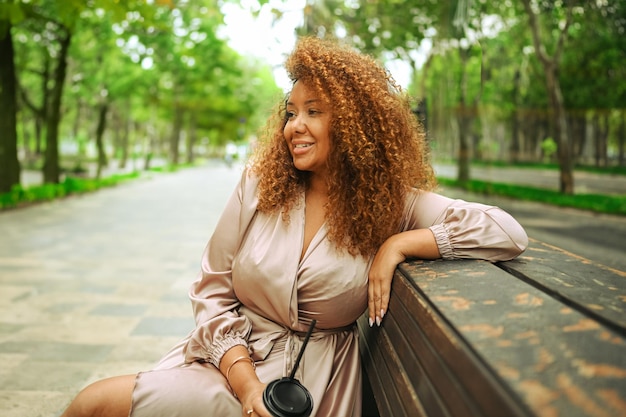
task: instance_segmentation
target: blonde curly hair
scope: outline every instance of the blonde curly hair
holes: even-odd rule
[[[328,162],[328,202],[326,208],[326,221],[329,239],[338,249],[345,249],[352,255],[372,256],[388,237],[398,232],[407,194],[411,187],[429,190],[435,186],[433,171],[429,162],[423,129],[411,109],[409,99],[387,71],[372,58],[341,45],[312,37],[305,37],[300,39],[284,65],[292,82],[301,81],[331,105],[330,133],[331,150]],[[296,170],[282,131],[286,123],[285,99],[269,119],[250,169],[260,177],[258,210],[268,213],[281,211],[285,220],[289,221],[288,213],[297,203],[308,182],[309,173]]]

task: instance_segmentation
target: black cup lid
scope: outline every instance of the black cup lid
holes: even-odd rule
[[[263,398],[266,406],[271,413],[277,417],[305,417],[309,416],[312,410],[312,399],[308,391],[298,380],[286,377],[272,382],[265,389]]]

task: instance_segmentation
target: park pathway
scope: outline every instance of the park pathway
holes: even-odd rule
[[[190,331],[194,324],[186,290],[197,275],[202,251],[241,173],[241,167],[228,168],[217,160],[204,166],[166,174],[150,173],[144,178],[92,193],[0,213],[0,417],[57,417],[74,395],[89,382],[104,377],[148,369],[174,344]],[[487,200],[485,196],[467,195],[459,190],[443,189],[445,195],[499,205],[518,218],[531,236],[625,272],[626,219],[554,208],[543,205],[506,199]]]
[[[40,205],[0,213],[0,417],[56,417],[83,385],[99,378],[147,369],[194,326],[186,291],[197,274],[202,251],[241,173],[241,167],[229,168],[214,162],[212,166],[182,170],[175,173],[157,174],[113,188]]]

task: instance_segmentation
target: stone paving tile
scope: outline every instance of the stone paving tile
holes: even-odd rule
[[[132,335],[137,335],[160,336],[164,337],[171,336],[176,336],[183,337],[193,330],[194,322],[192,318],[164,317],[146,317],[135,327],[131,334]]]
[[[193,328],[194,322],[187,294],[189,285],[196,278],[203,249],[219,216],[241,173],[241,169],[215,164],[168,174],[155,174],[150,178],[133,181],[120,186],[85,195],[0,213],[0,417],[57,417],[77,392],[90,382],[106,377],[149,369],[164,354]]]

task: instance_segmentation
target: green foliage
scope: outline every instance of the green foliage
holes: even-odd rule
[[[626,196],[621,196],[589,194],[566,195],[556,191],[526,186],[476,180],[471,180],[462,184],[456,180],[445,178],[438,178],[438,181],[441,185],[461,188],[467,191],[485,195],[495,195],[513,198],[521,200],[534,201],[564,207],[568,207],[602,213],[621,215],[626,215]]]
[[[534,45],[528,16],[521,1],[494,2],[465,0],[443,1],[419,0],[408,2],[393,0],[369,1],[309,0],[304,10],[304,23],[298,33],[338,38],[385,61],[390,57],[401,57],[414,71],[409,92],[415,96],[428,98],[429,136],[438,141],[432,145],[442,151],[456,152],[459,144],[452,144],[452,138],[458,137],[457,110],[465,108],[478,98],[476,118],[480,120],[482,132],[472,131],[474,151],[479,154],[483,136],[489,136],[496,130],[499,149],[515,152],[509,159],[541,160],[540,142],[543,137],[556,134],[549,109],[549,94],[546,90],[546,76]],[[569,117],[581,120],[593,112],[626,108],[626,68],[623,64],[626,59],[626,1],[564,2],[532,1],[533,7],[538,8],[538,24],[543,46],[549,56],[559,48],[558,35],[571,9],[571,22],[563,39],[564,48],[557,64],[561,92]],[[621,119],[615,118],[609,122],[609,154],[623,153],[625,137],[620,127]],[[418,49],[426,53],[424,65],[420,68],[416,65],[419,59]],[[464,49],[470,54],[465,67],[458,53]],[[583,148],[587,160],[593,158],[588,146]],[[585,140],[593,141],[595,133],[587,131]],[[467,78],[464,86],[459,82],[465,69]],[[516,146],[509,146],[514,136]]]
[[[34,145],[45,136],[44,116],[59,48],[58,37],[60,29],[71,32],[72,38],[60,130],[61,150],[79,148],[82,158],[89,158],[100,107],[107,105],[105,138],[106,150],[122,160],[127,154],[142,158],[168,156],[172,137],[194,138],[194,147],[212,150],[230,140],[241,142],[256,132],[281,94],[266,64],[239,55],[218,35],[223,18],[218,2],[210,0],[185,1],[37,0],[13,0],[0,3],[0,21],[11,21],[19,83],[18,146],[31,154],[46,147]],[[472,105],[474,151],[487,150],[501,158],[510,146],[514,121],[520,123],[521,151],[540,161],[540,139],[553,134],[547,121],[547,98],[542,67],[533,50],[527,18],[520,2],[401,0],[307,0],[299,33],[336,37],[384,60],[400,57],[415,71],[410,94],[428,99],[429,133],[434,140],[433,148],[451,155],[456,149],[458,109]],[[559,71],[564,99],[568,109],[588,113],[597,109],[626,109],[625,58],[625,2],[587,2],[584,7],[577,7],[566,38]],[[556,46],[548,40],[564,18],[563,2],[533,2],[543,9],[540,23],[549,53]],[[610,118],[609,152],[618,153],[620,116]],[[249,2],[251,11],[258,13],[261,6],[276,7],[277,2],[261,0]],[[427,56],[421,57],[415,52],[422,47]],[[427,63],[419,69],[417,62],[424,58]]]
[[[174,135],[198,138],[193,142],[185,143],[186,147],[203,146],[247,137],[261,126],[269,102],[279,90],[271,75],[271,70],[265,63],[251,62],[231,49],[218,34],[223,18],[217,2],[206,0],[186,2],[130,0],[122,2],[106,0],[28,1],[16,0],[7,5],[0,3],[0,17],[12,15],[16,65],[19,82],[20,111],[18,121],[21,146],[31,153],[45,149],[46,112],[49,102],[51,84],[50,77],[57,65],[59,33],[71,33],[68,70],[63,94],[62,117],[59,127],[60,151],[78,149],[82,158],[89,158],[100,110],[104,108],[104,129],[105,150],[122,159],[130,155],[141,157],[166,157],[172,147],[167,143]]]
[[[558,149],[558,146],[556,142],[553,138],[549,137],[544,139],[541,143],[541,147],[544,157],[544,162],[549,162],[556,153]]]
[[[46,184],[27,187],[23,187],[19,185],[14,186],[10,192],[6,193],[0,194],[0,210],[18,207],[34,203],[49,201],[63,197],[95,191],[101,188],[113,186],[125,181],[139,177],[139,173],[135,173],[114,175],[100,180],[87,178],[67,177],[60,184]]]

